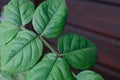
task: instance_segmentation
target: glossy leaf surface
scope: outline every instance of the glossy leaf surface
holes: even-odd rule
[[[34,28],[37,32],[43,36],[48,38],[52,38],[56,37],[61,34],[62,30],[63,31],[66,20],[67,19],[68,11],[64,0],[47,0],[45,1],[41,4],[40,5],[36,10],[34,15],[33,18],[33,24]]]
[[[68,65],[63,59],[59,58],[58,58],[56,54],[51,53],[46,55],[45,55],[41,61],[32,69],[31,70],[28,74],[27,79],[28,80],[74,80],[71,78],[73,78]]]
[[[31,21],[32,18],[34,13],[34,4],[29,0],[11,0],[7,6],[5,10],[5,15],[8,21],[18,26],[23,26]]]
[[[88,70],[86,71],[84,71],[78,74],[77,76],[77,80],[104,80],[104,78],[100,75],[92,71]]]
[[[4,71],[0,71],[0,80],[15,80],[13,75],[11,73]]]
[[[9,41],[15,37],[18,32],[18,30],[17,26],[14,25],[10,23],[6,22],[2,23],[0,23],[0,46],[5,44],[9,42]]]
[[[98,58],[97,49],[95,45],[90,41],[83,37],[76,34],[74,34],[70,33],[72,34],[67,34],[61,37],[58,42],[58,46],[60,53],[62,53],[64,55],[64,59],[73,67],[77,69],[83,70],[86,69],[90,68],[94,65],[96,64]]]
[[[33,32],[29,31],[25,30],[27,31],[20,31],[16,37],[17,38],[13,39],[7,46],[6,45],[1,54],[1,69],[4,70],[8,71],[12,73],[22,72],[27,70],[29,69],[38,61],[42,54],[43,46],[41,42]]]
[[[15,80],[26,80],[26,75],[27,75],[29,71],[25,71],[27,72],[17,73],[19,74],[14,74],[14,76]]]

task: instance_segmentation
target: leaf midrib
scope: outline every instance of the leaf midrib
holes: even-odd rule
[[[19,0],[18,1],[18,9],[20,16],[21,25],[23,25],[21,12],[20,9],[20,4]]]
[[[55,60],[55,61],[51,68],[50,73],[49,71],[47,78],[46,76],[46,80],[47,80],[52,71],[54,66],[56,63],[58,59],[58,56]]]
[[[8,62],[4,63],[6,64],[12,60],[17,54],[18,53],[28,45],[31,43],[33,42],[31,41],[33,41],[38,37],[33,38],[30,42],[29,42],[20,49],[14,53],[16,53],[16,54],[12,56],[13,57],[6,61]]]
[[[76,51],[82,50],[86,49],[95,48],[97,47],[88,47],[90,48],[85,48],[73,50],[68,52],[64,52],[61,54],[67,55],[72,52],[74,53]]]
[[[55,14],[56,16],[56,14],[59,10],[60,6],[61,7],[61,3],[57,10],[48,22],[48,23],[44,29],[44,30],[41,35],[42,36],[43,36],[47,28],[47,27],[51,21],[54,17]]]

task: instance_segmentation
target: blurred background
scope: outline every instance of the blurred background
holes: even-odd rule
[[[99,50],[99,59],[98,63],[91,69],[104,76],[105,80],[120,80],[120,0],[66,0],[69,10],[69,15],[66,26],[64,32],[65,33],[71,32],[76,33],[77,33],[86,37],[94,42],[97,46]],[[5,5],[7,4],[9,0],[0,0],[0,11],[1,15],[0,20],[4,19],[2,15],[2,11]],[[50,45],[51,44],[57,49],[56,47],[57,43],[56,39],[53,39],[49,40]],[[32,0],[35,4],[37,7],[43,0]],[[33,29],[30,23],[26,26],[30,29]],[[74,72],[78,73],[79,72],[78,70],[74,70]],[[46,48],[46,49],[45,53],[46,52],[50,51]]]

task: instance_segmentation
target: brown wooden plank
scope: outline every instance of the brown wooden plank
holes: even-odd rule
[[[95,3],[85,1],[79,2],[80,1],[76,1],[72,0],[74,1],[68,1],[67,3],[69,7],[69,13],[70,11],[68,22],[71,23],[76,24],[86,29],[88,29],[92,31],[96,31],[100,34],[104,34],[108,36],[113,37],[117,39],[120,39],[120,23],[119,25],[120,21],[119,23],[120,19],[120,7],[117,7],[111,6]]]
[[[108,50],[104,51],[102,51],[99,47],[99,62],[103,64],[108,66],[117,71],[120,71],[120,62],[119,64],[120,58],[119,59],[120,56],[115,55],[110,53],[106,53],[107,51]]]
[[[99,63],[97,65],[96,64],[92,70],[94,70],[96,72],[101,74],[105,79],[106,80],[120,80],[120,75],[119,77],[120,73],[119,71],[115,71],[115,70],[108,67],[109,66],[104,66],[103,64]]]
[[[120,0],[95,0],[98,1],[102,1],[107,2],[120,4]]]

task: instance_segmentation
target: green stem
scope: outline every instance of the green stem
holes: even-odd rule
[[[21,25],[20,30],[28,30],[23,26],[22,27]]]
[[[77,77],[75,73],[72,72],[73,76],[76,77]]]
[[[53,47],[41,36],[39,36],[39,39],[49,48],[52,52],[56,54],[60,57],[62,56],[62,55],[55,51]]]

